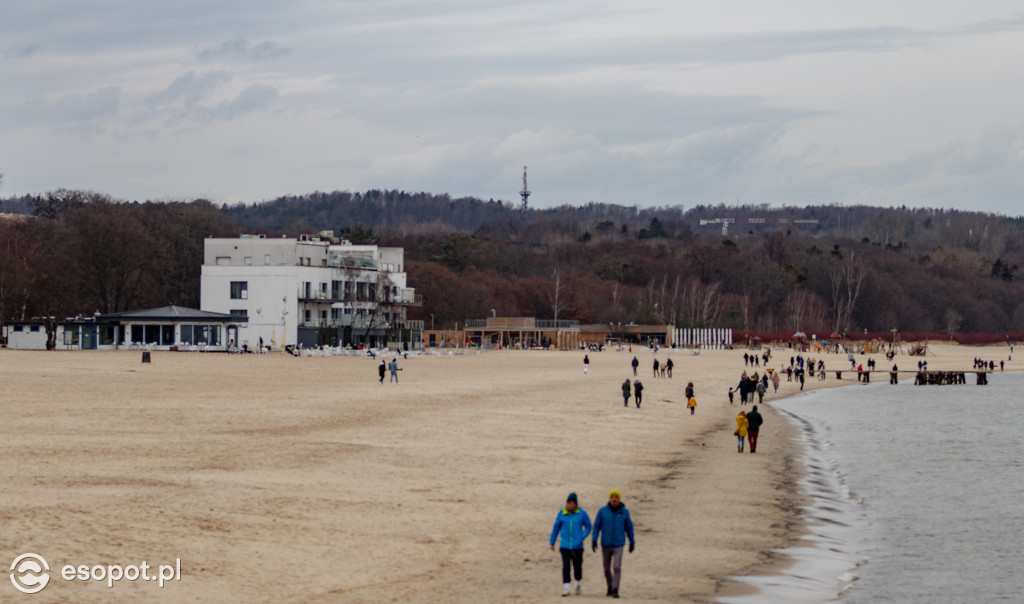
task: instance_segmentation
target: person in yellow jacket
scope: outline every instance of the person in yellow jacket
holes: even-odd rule
[[[691,396],[688,401],[688,405],[691,415],[693,415],[695,411],[696,405],[697,407],[697,402],[695,398]]]
[[[748,421],[745,412],[741,411],[736,418],[737,426],[736,430],[734,434],[737,436],[738,452],[742,453],[744,449],[744,443],[748,430]]]

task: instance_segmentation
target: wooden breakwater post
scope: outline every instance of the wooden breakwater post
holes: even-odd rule
[[[915,377],[915,385],[961,385],[967,383],[966,374],[972,372],[954,371],[918,371]],[[975,371],[977,385],[987,385],[987,371]]]
[[[914,385],[958,385],[967,384],[966,373],[976,373],[976,385],[988,385],[987,376],[991,371],[925,371],[903,370],[892,371],[876,370],[874,372],[888,373],[890,378],[889,384],[898,384],[898,374],[914,374],[915,378]],[[870,383],[872,371],[866,370],[859,372],[852,370],[833,370],[837,380],[842,380],[844,373],[857,374],[857,380],[863,383]]]

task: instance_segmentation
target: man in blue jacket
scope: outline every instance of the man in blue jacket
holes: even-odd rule
[[[635,544],[633,525],[629,512],[621,501],[621,493],[617,490],[612,490],[609,494],[609,503],[602,507],[598,513],[594,524],[592,536],[592,550],[596,552],[599,534],[601,538],[602,554],[604,572],[608,588],[607,596],[618,598],[621,573],[621,563],[627,536],[629,541],[629,553],[634,552]]]
[[[556,538],[561,537],[560,550],[562,560],[563,596],[570,596],[570,563],[575,572],[576,590],[578,596],[581,592],[582,564],[584,543],[592,528],[590,518],[586,511],[579,507],[576,493],[570,493],[567,499],[566,506],[559,511],[550,536],[549,543],[551,550],[555,549]]]

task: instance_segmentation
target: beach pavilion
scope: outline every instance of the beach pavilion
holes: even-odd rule
[[[159,350],[227,351],[237,343],[238,327],[247,320],[243,317],[171,305],[158,308],[71,318],[61,320],[38,318],[26,321],[10,322],[5,325],[5,335],[8,347],[13,349],[46,350],[48,327],[54,331],[54,347],[59,350],[108,350],[139,348]]]

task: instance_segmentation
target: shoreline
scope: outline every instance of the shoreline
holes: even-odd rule
[[[560,593],[558,554],[547,550],[547,538],[556,510],[570,490],[579,494],[581,506],[594,516],[611,488],[620,488],[637,525],[637,551],[623,562],[623,597],[639,601],[712,602],[717,597],[757,590],[736,577],[776,573],[791,562],[775,551],[807,536],[799,481],[803,474],[795,428],[771,403],[800,391],[783,380],[778,395],[766,395],[758,454],[737,454],[732,430],[739,403],[730,406],[725,391],[740,378],[743,351],[669,351],[677,366],[674,379],[651,377],[650,351],[637,350],[645,392],[643,408],[622,409],[619,388],[632,355],[611,351],[590,354],[590,375],[582,374],[582,352],[499,351],[459,356],[399,359],[401,384],[378,386],[375,360],[363,357],[295,358],[278,355],[207,355],[185,352],[153,354],[153,364],[140,365],[138,352],[54,352],[0,351],[0,378],[8,385],[0,409],[10,420],[1,428],[7,513],[19,520],[9,526],[9,559],[38,545],[51,564],[71,560],[87,563],[100,552],[110,563],[181,558],[182,581],[165,594],[126,584],[136,602],[191,599],[200,602],[259,601],[350,602],[514,599],[545,600]],[[38,595],[46,601],[103,601],[104,592],[62,581]],[[604,594],[599,558],[586,551],[584,595]],[[699,407],[692,417],[684,407],[682,391],[693,380]],[[857,381],[809,380],[804,390],[855,385]],[[962,364],[981,349],[963,347],[948,362]],[[929,364],[940,370],[945,360],[929,357]]]

